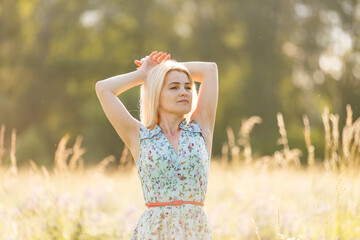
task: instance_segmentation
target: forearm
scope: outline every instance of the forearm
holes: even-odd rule
[[[182,62],[188,70],[189,70],[195,81],[202,82],[202,81],[206,75],[217,74],[217,66],[215,62],[201,62],[197,61],[199,62]]]
[[[112,92],[116,96],[125,91],[135,86],[142,84],[144,80],[144,75],[141,71],[137,70],[135,71],[124,74],[119,75],[102,80],[98,81],[96,84],[96,88],[97,92],[100,88],[103,91],[108,91]]]

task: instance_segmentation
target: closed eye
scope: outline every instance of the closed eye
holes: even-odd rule
[[[191,87],[186,87],[186,89],[191,90],[193,88]],[[175,86],[173,87],[169,88],[171,89],[177,89],[177,87]]]

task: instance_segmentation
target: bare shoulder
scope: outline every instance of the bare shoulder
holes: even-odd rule
[[[99,100],[106,116],[111,124],[114,128],[121,139],[124,143],[130,150],[135,160],[139,150],[139,134],[141,123],[129,113],[125,107],[116,95],[108,90],[104,90],[100,83],[97,83],[95,87],[96,93]]]

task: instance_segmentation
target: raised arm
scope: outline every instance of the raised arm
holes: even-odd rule
[[[105,114],[108,119],[122,140],[131,151],[133,153],[136,142],[136,138],[138,130],[140,127],[140,122],[131,115],[117,96],[121,93],[133,87],[142,83],[144,78],[144,74],[141,71],[137,70],[132,72],[116,76],[103,80],[97,82],[95,86],[96,93]]]
[[[155,66],[164,60],[169,58],[166,53],[158,52],[160,53],[154,52],[150,55],[137,62],[144,63],[138,70],[128,73],[108,78],[97,82],[95,88],[97,96],[108,119],[120,137],[130,150],[134,157],[138,155],[138,143],[139,137],[138,135],[140,127],[140,122],[129,113],[117,96],[121,93],[135,86],[142,84],[148,72]]]
[[[182,62],[188,69],[192,75],[195,81],[201,82],[199,91],[197,107],[193,114],[191,118],[198,122],[204,131],[209,134],[209,138],[212,139],[214,129],[216,112],[218,100],[218,73],[217,66],[215,62]]]

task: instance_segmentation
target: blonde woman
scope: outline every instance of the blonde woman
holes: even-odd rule
[[[141,183],[145,204],[148,208],[144,211],[133,230],[131,239],[212,239],[212,233],[204,209],[204,204],[208,182],[212,143],[218,97],[218,78],[217,65],[212,62],[189,62],[179,63],[170,59],[170,54],[155,51],[139,61],[134,61],[138,66],[137,70],[97,82],[95,87],[97,96],[106,115],[120,137],[132,153]],[[141,84],[140,109],[140,122],[131,115],[116,96],[130,88]],[[195,81],[200,81],[200,85],[198,98],[196,92]]]

